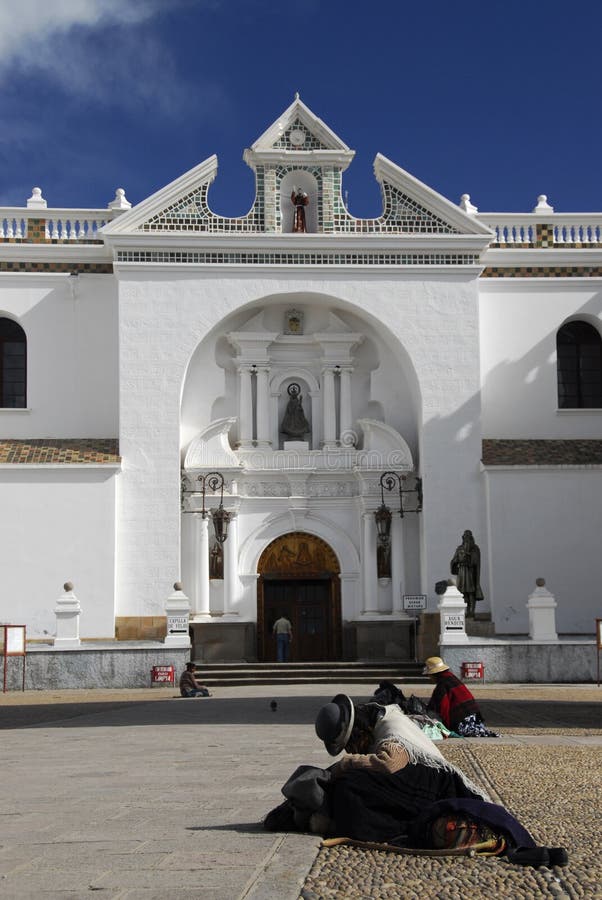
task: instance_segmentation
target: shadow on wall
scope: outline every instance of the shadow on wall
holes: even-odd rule
[[[472,529],[482,552],[481,582],[486,600],[476,606],[479,613],[491,608],[498,633],[528,633],[527,599],[535,586],[535,578],[543,576],[557,601],[556,618],[558,631],[568,634],[592,633],[597,608],[599,559],[599,510],[602,506],[602,480],[596,470],[585,467],[566,469],[516,466],[510,470],[488,465],[484,476],[477,458],[469,469],[482,484],[482,507],[473,523],[468,509],[438,506],[439,524],[449,536],[448,550],[441,548],[433,566],[446,578],[450,559],[465,527]],[[500,362],[485,375],[482,393],[483,438],[525,440],[602,439],[602,413],[587,410],[558,412],[556,352],[556,332],[566,321],[582,319],[600,327],[601,292],[597,293],[569,317],[560,310],[554,327],[517,359]],[[470,440],[479,429],[479,398],[473,398],[450,416],[430,420],[424,430],[423,441],[431,446],[443,445],[447,447],[446,468],[447,478],[454,470],[454,455],[462,469],[466,472],[465,452],[475,452]],[[429,496],[438,474],[423,470],[425,508],[429,503]]]

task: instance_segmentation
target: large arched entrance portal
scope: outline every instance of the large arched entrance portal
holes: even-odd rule
[[[296,662],[335,660],[341,657],[341,613],[339,563],[333,549],[321,538],[305,532],[291,532],[277,538],[266,547],[258,560],[257,621],[258,645],[258,659],[262,661],[276,661],[276,642],[272,632],[274,622],[282,613],[292,622],[293,632],[290,660]]]

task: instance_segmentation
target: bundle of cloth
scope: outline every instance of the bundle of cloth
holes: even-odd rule
[[[486,792],[443,756],[437,747],[401,709],[398,704],[384,705],[374,702],[355,707],[350,698],[341,694],[320,709],[315,722],[316,732],[331,757],[347,751],[341,759],[327,769],[304,766],[297,769],[282,788],[286,800],[266,816],[263,827],[271,831],[305,830],[327,836],[421,850],[447,845],[437,843],[438,832],[449,833],[449,822],[471,823],[482,835],[495,836],[496,852],[507,854],[512,861],[533,865],[561,865],[567,862],[566,852],[561,848],[539,848],[527,830],[502,806],[492,803]]]
[[[384,680],[380,682],[374,693],[374,701],[382,705],[397,705],[432,741],[438,741],[457,736],[455,732],[448,728],[437,715],[428,710],[426,703],[413,694],[408,697],[392,682]]]
[[[431,657],[426,660],[422,675],[428,675],[436,685],[427,704],[413,695],[408,698],[391,681],[381,681],[373,696],[377,702],[385,704],[396,704],[422,729],[434,740],[450,737],[499,737],[498,733],[487,728],[475,697],[461,680],[454,674],[440,657]]]

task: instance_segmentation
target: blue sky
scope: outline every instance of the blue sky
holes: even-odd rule
[[[379,151],[454,202],[466,191],[481,211],[529,211],[543,192],[558,212],[602,210],[600,66],[602,7],[597,2],[572,3],[506,0],[502,5],[475,0],[456,1],[356,0],[0,0],[0,205],[24,205],[33,185],[40,185],[50,207],[105,207],[119,186],[134,204],[216,152],[220,169],[209,196],[213,210],[223,215],[242,215],[253,202],[253,177],[241,155],[293,100],[295,91],[357,154],[343,181],[352,214],[369,217],[380,212],[380,194],[372,173],[373,156]]]

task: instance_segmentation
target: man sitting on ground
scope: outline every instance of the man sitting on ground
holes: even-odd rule
[[[185,671],[181,675],[179,684],[181,696],[187,698],[200,696],[207,697],[211,696],[207,687],[198,682],[195,676],[195,665],[191,662],[187,662]]]

